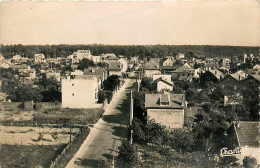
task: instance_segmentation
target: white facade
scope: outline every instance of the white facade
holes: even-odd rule
[[[172,91],[173,90],[173,83],[172,82],[168,82],[172,84],[172,85],[170,85],[162,81],[158,81],[157,84],[157,91],[159,92],[163,90],[167,90]]]
[[[42,54],[35,54],[34,57],[35,63],[45,62],[45,56]]]
[[[162,79],[167,81],[170,82],[171,82],[171,75],[157,74],[155,75],[153,75],[153,81],[155,81],[157,79],[162,78]]]
[[[176,60],[184,59],[185,57],[186,56],[182,53],[178,53],[176,56]]]
[[[69,79],[71,78],[66,79],[62,79],[62,108],[94,108],[96,107],[96,103],[98,99],[98,87],[97,80],[99,80],[95,77],[88,79]]]
[[[122,75],[121,71],[109,71],[109,76],[114,75],[122,76],[120,75]]]
[[[158,123],[162,124],[162,125],[166,126],[167,129],[179,129],[183,128],[184,122],[184,109],[147,109],[147,114],[149,118],[149,119],[153,119]]]
[[[153,78],[153,74],[154,75],[162,74],[161,73],[159,69],[152,70],[148,69],[145,69],[145,77]]]
[[[102,62],[102,56],[92,56],[92,59],[94,63],[98,63]]]

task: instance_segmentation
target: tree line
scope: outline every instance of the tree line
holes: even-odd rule
[[[139,56],[141,58],[148,57],[158,57],[173,56],[180,52],[185,53],[187,57],[195,56],[216,57],[230,57],[235,56],[241,54],[250,54],[259,55],[259,47],[252,47],[230,46],[220,46],[204,45],[200,46],[192,45],[145,45],[141,46],[129,45],[101,45],[97,44],[89,45],[67,45],[63,44],[59,45],[23,45],[19,44],[17,45],[1,45],[0,49],[0,53],[6,58],[10,58],[16,54],[26,57],[33,58],[35,53],[43,53],[47,57],[53,58],[58,57],[66,57],[74,52],[78,50],[90,50],[93,55],[100,55],[106,53],[114,53],[118,56],[119,55],[123,55],[127,57]]]

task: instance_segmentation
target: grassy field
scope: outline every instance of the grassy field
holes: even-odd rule
[[[92,124],[96,123],[97,121],[103,113],[105,111],[102,109],[60,109],[56,108],[58,109],[49,109],[30,111],[19,110],[5,111],[0,111],[0,121],[2,125],[10,125],[11,121],[13,125],[21,124],[19,125],[24,124],[30,126],[30,124],[61,124],[64,126],[68,126],[71,124],[77,124],[81,125]]]
[[[105,111],[101,109],[51,109],[49,110],[45,110],[34,114],[33,119],[34,122],[43,123],[49,123],[69,125],[70,123],[75,124],[85,125],[86,124],[93,124],[97,122],[97,121],[103,113]]]
[[[65,145],[42,145],[44,146],[38,145],[29,145],[31,146],[23,145],[1,145],[0,148],[1,148],[0,157],[0,167],[3,168],[27,168],[42,167],[46,168],[50,166],[51,161],[55,159],[57,155],[61,152]]]

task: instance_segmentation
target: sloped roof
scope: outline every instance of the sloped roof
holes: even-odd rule
[[[159,63],[153,62],[149,62],[145,64],[145,69],[149,69],[147,70],[151,69],[150,70],[154,69],[155,70],[159,69]]]
[[[28,69],[29,67],[29,65],[23,64],[16,64],[11,67],[14,69]]]
[[[165,80],[160,77],[160,78],[157,79],[152,82],[155,83],[159,83],[157,82],[161,81],[171,86],[173,86],[173,83],[169,82]]]
[[[87,75],[96,75],[103,76],[103,72],[106,71],[104,68],[87,68],[89,69],[84,69],[84,73],[82,74]]]
[[[223,73],[220,71],[215,69],[213,70],[209,70],[210,74],[211,73],[219,80],[223,78],[224,78],[224,73]]]
[[[121,71],[122,66],[120,65],[122,64],[118,61],[114,62],[109,62],[109,70],[112,70]]]
[[[260,134],[259,133],[259,122],[245,121],[240,121],[236,129],[237,133],[237,135],[239,142],[240,146],[247,146],[245,145],[252,147],[259,147]]]
[[[258,74],[254,74],[256,75],[250,75],[259,82],[260,82],[260,75]]]
[[[236,72],[237,73],[230,74],[231,77],[238,81],[239,81],[243,80],[247,78],[247,75],[244,71],[240,70]]]
[[[183,100],[184,102],[185,100],[184,94],[145,94],[145,107],[148,108],[168,108],[175,109],[173,108],[182,109],[185,107],[183,106],[181,106]],[[166,99],[166,95],[169,102],[169,106],[160,106],[160,102],[168,101]],[[169,95],[169,99],[168,97]]]

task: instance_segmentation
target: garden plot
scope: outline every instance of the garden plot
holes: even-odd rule
[[[45,127],[41,128],[37,127],[16,127],[0,126],[0,144],[17,145],[52,145],[67,144],[70,140],[70,128],[53,128]],[[72,138],[78,133],[81,131],[77,128],[72,128],[71,131]]]

